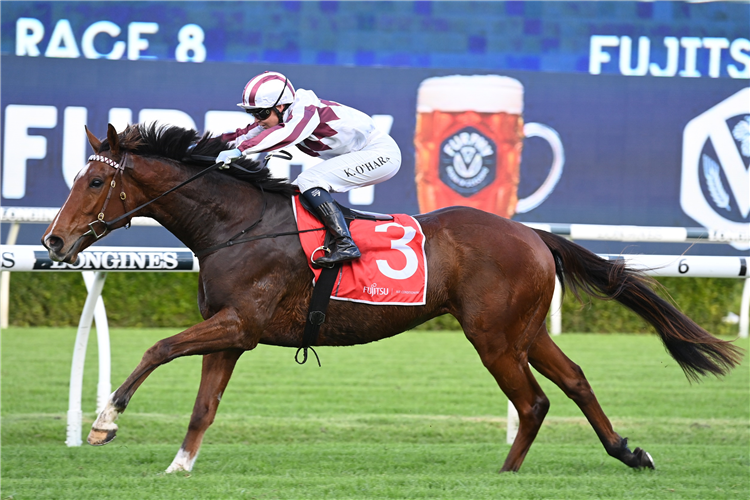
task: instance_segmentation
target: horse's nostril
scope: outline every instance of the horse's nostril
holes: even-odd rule
[[[63,248],[64,244],[62,239],[54,235],[50,235],[45,239],[45,243],[48,249],[53,251],[58,252]]]

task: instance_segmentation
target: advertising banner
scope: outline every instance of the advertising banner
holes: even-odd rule
[[[562,75],[528,72],[504,72],[502,76],[516,83],[516,125],[521,117],[523,130],[514,130],[515,137],[526,136],[515,173],[515,192],[507,195],[505,211],[485,208],[522,221],[678,226],[748,225],[750,182],[747,166],[750,161],[750,91],[745,80],[639,79],[616,76]],[[263,65],[220,63],[187,65],[171,62],[84,60],[52,60],[6,57],[2,62],[4,75],[22,75],[26,78],[6,78],[2,87],[3,117],[2,205],[7,206],[62,206],[75,173],[84,165],[89,154],[84,125],[103,138],[107,123],[149,122],[153,120],[219,133],[247,124],[247,115],[233,109],[248,78],[268,68]],[[289,66],[277,65],[296,85],[386,119],[390,132],[403,151],[403,165],[396,177],[351,202],[364,201],[367,210],[415,214],[420,212],[417,185],[419,175],[444,188],[424,210],[434,209],[440,204],[469,204],[495,186],[488,177],[477,180],[490,166],[496,179],[504,175],[494,167],[510,161],[498,158],[498,143],[505,141],[480,124],[454,127],[440,138],[434,165],[416,165],[421,139],[416,136],[419,86],[451,72],[428,70]],[[457,102],[468,93],[483,105],[493,98],[462,87],[439,94],[449,101]],[[310,160],[298,154],[282,174],[293,179]]]
[[[322,98],[353,106],[374,117],[378,126],[392,135],[402,150],[403,162],[398,175],[384,183],[335,197],[344,204],[369,211],[414,214],[453,204],[473,206],[524,222],[703,227],[737,232],[750,231],[750,43],[739,37],[716,43],[699,38],[701,51],[675,37],[677,45],[663,37],[663,59],[642,59],[648,48],[635,37],[588,36],[586,71],[556,72],[521,70],[226,62],[226,55],[193,61],[176,58],[177,44],[166,57],[139,57],[161,51],[137,41],[147,37],[147,26],[136,25],[125,37],[125,23],[105,26],[69,32],[47,16],[41,22],[45,33],[35,46],[32,42],[39,25],[27,20],[13,53],[3,33],[2,80],[2,143],[1,202],[3,206],[61,207],[73,179],[91,153],[84,132],[84,124],[98,137],[105,137],[108,122],[121,131],[128,123],[162,122],[217,134],[248,125],[248,116],[236,107],[246,81],[264,70],[282,71],[296,87],[313,90]],[[105,245],[180,245],[160,228],[134,228],[109,235]],[[689,245],[609,242],[583,242],[598,252],[683,253]],[[295,151],[291,162],[274,159],[268,163],[276,175],[291,179],[318,160]],[[747,245],[698,245],[690,253],[746,255]],[[18,243],[36,244],[44,226],[31,224],[23,229]],[[64,56],[75,45],[79,57]],[[168,31],[181,33],[174,21]],[[201,51],[193,47],[189,53],[195,58]],[[10,22],[3,10],[3,29]]]

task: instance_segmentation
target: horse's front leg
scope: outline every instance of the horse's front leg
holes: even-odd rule
[[[214,316],[174,336],[161,340],[145,352],[140,363],[119,388],[114,392],[94,423],[87,439],[91,445],[104,445],[114,439],[118,427],[113,421],[125,410],[133,394],[154,369],[178,357],[199,354],[208,354],[231,349],[248,350],[257,346],[258,339],[249,337],[243,333],[240,319],[234,309],[223,309]]]
[[[244,350],[230,350],[211,354],[204,355],[201,382],[186,436],[178,452],[171,465],[166,469],[167,473],[178,471],[191,471],[197,456],[206,430],[212,424],[222,396],[231,376],[237,361]]]

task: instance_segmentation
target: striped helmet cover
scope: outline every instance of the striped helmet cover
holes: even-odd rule
[[[291,83],[282,73],[267,71],[248,81],[243,91],[242,98],[242,102],[236,105],[245,109],[269,108],[275,104],[288,104],[294,102],[295,90]],[[286,79],[286,87],[282,87]]]

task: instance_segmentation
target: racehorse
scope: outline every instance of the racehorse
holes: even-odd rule
[[[307,308],[313,292],[312,277],[298,236],[292,205],[293,185],[271,176],[267,168],[247,158],[223,171],[211,160],[228,145],[192,130],[154,124],[129,126],[119,135],[111,124],[103,141],[86,130],[94,154],[76,177],[67,200],[42,238],[52,260],[74,263],[81,251],[109,232],[128,224],[134,214],[154,218],[200,257],[198,304],[204,321],[150,347],[132,373],[112,395],[93,424],[87,441],[94,445],[104,445],[115,438],[117,416],[124,411],[139,386],[159,366],[181,356],[203,355],[202,377],[186,436],[167,472],[192,469],[202,441],[240,355],[260,344],[301,347]],[[518,471],[548,411],[549,401],[530,371],[530,365],[556,384],[583,412],[609,455],[634,468],[654,468],[653,458],[639,447],[632,452],[605,415],[583,373],[552,341],[544,324],[557,278],[580,299],[581,292],[603,299],[614,299],[637,313],[654,327],[664,344],[690,380],[709,374],[723,375],[740,362],[743,351],[707,332],[653,291],[653,280],[617,261],[608,261],[561,237],[495,215],[465,207],[451,207],[416,216],[426,236],[424,248],[429,270],[425,306],[374,305],[332,300],[316,346],[342,346],[368,343],[399,334],[441,314],[454,315],[484,364],[519,413],[519,430],[500,471]]]

